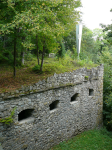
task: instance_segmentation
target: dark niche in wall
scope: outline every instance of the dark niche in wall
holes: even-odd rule
[[[89,96],[93,96],[94,92],[94,90],[93,89],[89,89]]]
[[[71,102],[78,101],[77,97],[78,98],[79,97],[79,93],[74,94],[71,98]]]
[[[20,121],[24,119],[26,119],[32,116],[32,114],[34,110],[35,109],[26,109],[22,111],[18,114],[18,121]]]
[[[50,110],[54,110],[54,109],[58,108],[59,102],[59,100],[57,100],[53,102],[49,105],[50,109]]]

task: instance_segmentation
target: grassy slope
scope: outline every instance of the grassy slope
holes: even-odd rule
[[[9,91],[13,91],[13,90],[21,88],[22,85],[29,85],[35,83],[36,83],[40,80],[47,78],[49,76],[53,75],[55,73],[59,74],[60,73],[69,72],[83,67],[92,68],[90,67],[94,67],[97,65],[90,63],[86,63],[83,61],[74,61],[69,57],[64,58],[66,59],[60,59],[59,61],[54,58],[45,58],[44,63],[43,69],[43,73],[41,74],[34,73],[32,70],[32,67],[37,64],[37,62],[36,58],[34,58],[30,61],[25,62],[25,63],[24,67],[18,68],[17,68],[16,72],[16,76],[14,79],[13,74],[13,68],[11,66],[7,65],[0,64],[0,93]]]
[[[53,148],[49,149],[52,150],[112,150],[112,133],[110,133],[104,129],[100,129],[102,130],[93,130],[87,131],[67,141],[65,141],[61,143]]]

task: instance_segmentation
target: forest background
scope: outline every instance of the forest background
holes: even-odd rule
[[[21,86],[21,85],[28,84],[32,83],[40,79],[45,78],[55,72],[59,73],[67,71],[72,71],[76,66],[81,67],[90,65],[95,67],[94,63],[98,65],[102,63],[104,64],[104,88],[103,95],[104,109],[103,113],[104,117],[104,124],[109,131],[112,131],[112,24],[106,26],[101,24],[102,29],[95,29],[92,31],[85,26],[83,26],[82,38],[81,47],[80,57],[81,58],[77,59],[76,43],[76,25],[80,19],[81,13],[77,8],[81,7],[81,0],[0,0],[0,75],[0,92],[6,92]],[[55,54],[55,58],[51,59],[47,59],[50,52]]]

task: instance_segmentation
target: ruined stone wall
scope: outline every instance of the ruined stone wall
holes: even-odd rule
[[[91,129],[102,126],[102,120],[103,98],[103,66],[101,65],[97,67],[89,70],[85,68],[80,69],[69,73],[57,74],[35,84],[30,86],[24,87],[21,89],[14,92],[0,94],[0,118],[4,118],[9,116],[14,107],[16,107],[14,118],[14,122],[10,125],[6,125],[0,122],[0,137],[1,149],[6,150],[47,150],[62,141],[80,133],[86,130]]]

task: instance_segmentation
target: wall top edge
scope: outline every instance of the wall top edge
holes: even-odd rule
[[[104,69],[103,64],[102,64],[98,66],[90,69],[85,68],[81,68],[73,71],[74,72],[67,72],[59,74],[57,74],[55,73],[54,75],[47,78],[31,85],[25,86],[23,86],[19,89],[11,92],[1,93],[0,94],[0,101],[7,100],[13,98],[20,98],[18,97],[30,94],[42,92],[54,89],[59,88],[70,86],[75,86],[73,85],[81,84],[81,83],[93,80],[99,80],[103,78],[103,73]]]

